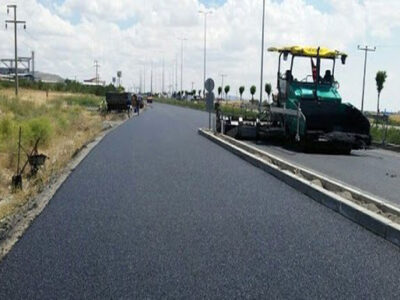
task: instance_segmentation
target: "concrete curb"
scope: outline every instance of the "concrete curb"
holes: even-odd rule
[[[108,134],[131,119],[127,119],[116,123],[117,124],[102,132],[93,140],[84,146],[82,148],[69,162],[58,176],[50,181],[41,193],[31,198],[22,208],[17,214],[7,217],[6,222],[8,226],[7,230],[3,233],[0,239],[0,263],[26,231],[34,220],[44,209],[59,189],[74,170],[103,139]]]
[[[207,130],[199,129],[198,133],[255,166],[269,173],[323,205],[337,212],[398,246],[400,246],[400,224],[394,222],[385,216],[385,214],[395,215],[400,217],[400,211],[398,208],[386,203],[379,199],[375,199],[368,195],[363,195],[358,191],[345,186],[330,179],[321,178],[321,175],[312,173],[313,172],[288,163],[279,158],[274,157],[267,154],[264,159],[258,155],[251,153],[247,150],[252,150],[258,154],[262,151],[235,140],[229,137],[217,135]],[[385,213],[380,214],[370,210],[364,206],[372,204]],[[351,200],[337,194],[344,191],[348,192],[356,198]],[[317,184],[312,181],[316,179],[322,180],[322,184]],[[275,158],[276,162],[272,163]]]

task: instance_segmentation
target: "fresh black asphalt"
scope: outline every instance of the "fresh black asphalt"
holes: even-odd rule
[[[208,116],[200,112],[155,103],[153,108],[124,124],[104,138],[61,187],[47,207],[0,265],[0,299],[59,299],[70,298],[107,299],[212,298],[216,299],[249,298],[334,298],[400,298],[400,253],[397,247],[321,205],[260,170],[231,154],[197,134],[197,127],[207,125]]]
[[[318,153],[307,153],[294,151],[280,146],[268,145],[264,143],[246,142],[272,154],[281,157],[288,161],[302,166],[328,176],[336,180],[356,188],[362,191],[388,201],[400,208],[400,153],[393,152],[379,149],[373,149],[352,151],[351,155],[337,155]]]

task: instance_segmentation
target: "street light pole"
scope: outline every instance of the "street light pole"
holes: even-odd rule
[[[265,17],[265,0],[263,0],[263,6],[262,25],[262,36],[261,55],[261,65],[260,84],[260,94],[259,109],[259,113],[261,113],[262,102],[263,90],[263,75],[264,57],[264,35]]]
[[[365,52],[364,67],[363,83],[362,94],[361,111],[363,114],[364,106],[365,86],[366,75],[367,59],[368,52],[374,52],[376,51],[376,47],[375,47],[372,49],[367,46],[365,48],[361,48],[358,44],[358,50],[360,50]]]
[[[26,28],[26,22],[24,21],[17,21],[17,5],[7,5],[7,12],[8,14],[10,8],[14,10],[14,19],[12,20],[5,20],[6,26],[7,29],[7,24],[10,23],[14,24],[14,33],[15,61],[15,93],[17,97],[18,95],[18,90],[19,86],[18,77],[18,61],[17,42],[17,25],[19,24],[23,24],[25,30]]]
[[[228,76],[225,74],[220,74],[222,80],[221,87],[222,89],[221,94],[223,98],[224,90],[224,85],[223,87],[224,83],[224,77]]]
[[[205,90],[206,72],[206,57],[207,33],[207,16],[208,14],[212,14],[212,11],[201,11],[200,9],[199,13],[204,15],[204,68],[203,85],[203,97],[205,97]]]
[[[180,81],[181,79],[180,86],[181,94],[181,98],[182,100],[183,88],[183,57],[184,41],[188,40],[185,38],[179,38],[179,39],[181,42],[181,77]]]

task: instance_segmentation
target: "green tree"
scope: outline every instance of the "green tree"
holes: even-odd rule
[[[387,74],[386,71],[378,71],[375,78],[377,87],[378,94],[377,107],[377,112],[378,116],[380,112],[380,96],[382,91],[384,87],[384,84],[387,78]]]
[[[256,86],[252,85],[250,88],[250,92],[252,96],[252,102],[254,102],[254,95],[256,92]]]
[[[270,100],[270,96],[272,91],[272,87],[270,83],[266,83],[265,86],[265,92],[267,93],[268,97],[268,101]]]
[[[226,85],[224,89],[225,95],[226,100],[227,100],[228,94],[230,90],[230,86],[228,85]]]
[[[192,95],[195,96],[196,94],[196,90],[194,88],[192,91]]]
[[[240,100],[242,101],[242,96],[245,90],[245,88],[246,87],[243,86],[239,87]]]
[[[222,88],[220,85],[218,88],[218,96],[221,97],[222,89]]]
[[[198,90],[199,99],[201,96],[201,94],[202,90]]]

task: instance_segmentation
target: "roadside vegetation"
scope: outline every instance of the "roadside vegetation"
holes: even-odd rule
[[[104,121],[109,120],[109,116],[101,115],[98,110],[102,104],[104,98],[92,95],[54,92],[48,93],[36,90],[21,89],[19,97],[15,98],[13,89],[0,89],[0,219],[12,213],[21,206],[33,195],[42,189],[44,185],[57,175],[74,155],[89,141],[93,140],[102,130]],[[11,177],[17,173],[18,134],[20,127],[22,131],[22,137],[21,144],[26,151],[31,151],[36,141],[40,138],[38,147],[39,151],[49,157],[45,164],[34,178],[28,180],[26,176],[29,170],[29,165],[23,175],[23,190],[16,193],[11,193]],[[21,150],[21,168],[27,159],[25,152]]]
[[[240,101],[222,101],[221,99],[220,104],[221,112],[225,115],[231,116],[235,118],[241,117],[255,119],[258,115],[257,106],[252,105],[249,103],[244,103]],[[167,104],[189,108],[206,111],[206,105],[204,101],[193,101],[179,100],[168,98],[156,98],[155,101],[162,103]]]
[[[26,89],[42,91],[65,92],[85,94],[90,94],[100,96],[104,96],[108,91],[112,92],[120,90],[123,90],[123,88],[118,88],[111,84],[104,86],[95,86],[85,85],[79,82],[72,80],[66,80],[62,83],[47,83],[40,81],[35,81],[23,79],[19,79],[19,86]],[[0,89],[9,88],[14,88],[14,82],[8,81],[0,81]]]
[[[400,145],[400,129],[394,128],[393,127],[385,128],[372,125],[371,128],[371,135],[374,142],[382,143],[384,140],[386,144],[387,143],[391,144]],[[385,133],[386,130],[386,134]]]

